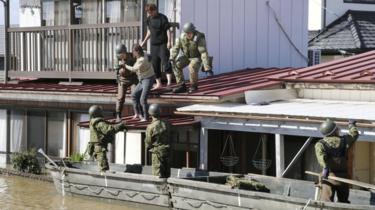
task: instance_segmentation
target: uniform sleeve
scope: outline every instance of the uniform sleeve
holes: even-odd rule
[[[357,127],[354,125],[349,125],[349,133],[346,135],[344,135],[345,141],[346,139],[347,147],[348,148],[353,145],[352,144],[356,142],[359,136],[359,133]]]
[[[120,68],[119,61],[117,57],[117,55],[114,61],[114,69],[119,69]]]
[[[146,130],[145,144],[146,148],[149,148],[151,146],[152,142],[152,130],[153,130],[149,125]]]
[[[327,166],[327,155],[325,151],[324,146],[320,143],[319,142],[315,144],[315,151],[318,162],[322,167],[322,168],[326,168]]]
[[[209,56],[207,50],[205,38],[202,34],[202,37],[199,38],[198,45],[198,50],[201,55],[202,62],[205,69],[211,69],[211,68],[209,60]]]
[[[96,124],[96,129],[102,133],[104,135],[111,135],[116,133],[116,129],[110,124],[106,122],[103,121]]]
[[[170,60],[175,60],[178,55],[181,48],[181,39],[179,38],[177,38],[175,44],[171,50],[170,55]]]

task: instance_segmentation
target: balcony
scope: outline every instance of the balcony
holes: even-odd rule
[[[8,74],[9,78],[20,77],[47,78],[66,79],[72,80],[73,79],[115,79],[115,75],[113,67],[113,62],[115,58],[115,48],[118,43],[124,43],[130,50],[134,44],[140,42],[141,36],[141,22],[132,22],[111,24],[85,25],[53,26],[18,28],[9,28],[10,60],[10,68]]]

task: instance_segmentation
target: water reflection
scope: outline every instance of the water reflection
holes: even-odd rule
[[[24,210],[42,210],[77,210],[75,209],[83,210],[88,209],[92,210],[96,209],[117,210],[130,210],[153,209],[167,209],[165,208],[159,208],[152,206],[148,206],[140,204],[121,202],[96,198],[92,198],[81,196],[63,196],[57,192],[53,184],[51,183],[34,180],[13,176],[0,176],[0,210],[16,210],[20,209]]]

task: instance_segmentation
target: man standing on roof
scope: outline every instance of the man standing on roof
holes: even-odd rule
[[[170,138],[171,126],[169,122],[160,119],[160,108],[158,104],[152,104],[149,108],[149,113],[152,117],[152,122],[147,126],[145,142],[146,146],[152,154],[152,171],[153,175],[158,176],[161,178],[166,178],[170,176],[169,157],[170,142]]]
[[[130,66],[134,65],[135,61],[135,60],[132,56],[132,54],[127,52],[127,48],[124,44],[120,44],[116,46],[116,59],[114,62],[114,68],[116,71],[117,80],[118,86],[117,98],[116,107],[116,120],[119,121],[121,120],[123,105],[125,101],[126,92],[133,84],[137,84],[138,82],[136,74],[130,71],[125,68],[125,65],[130,65]]]
[[[317,142],[315,146],[316,156],[319,163],[323,167],[322,174],[322,181],[321,179],[322,188],[321,201],[334,201],[335,192],[336,194],[337,192],[338,202],[350,203],[348,199],[349,195],[349,187],[347,184],[327,179],[329,175],[330,176],[335,176],[345,178],[347,178],[347,152],[348,150],[358,138],[359,134],[356,125],[356,121],[350,120],[348,125],[349,129],[349,134],[340,137],[340,130],[337,126],[336,123],[329,119],[322,123],[320,127],[320,131],[324,136],[324,138]]]
[[[102,172],[109,170],[109,166],[107,156],[107,147],[109,143],[113,143],[115,138],[115,134],[120,131],[126,130],[125,125],[123,122],[113,125],[103,119],[102,110],[101,106],[94,105],[89,108],[90,121],[89,125],[90,131],[90,139],[88,147],[88,153],[90,157],[94,157],[98,164],[99,170]]]
[[[177,38],[175,45],[171,50],[171,54],[170,59],[174,65],[174,72],[176,79],[176,81],[179,86],[172,91],[175,93],[179,93],[186,92],[187,90],[184,79],[183,70],[186,66],[189,66],[190,80],[190,87],[189,92],[192,93],[198,89],[197,83],[198,77],[198,72],[203,62],[204,69],[207,73],[209,77],[213,75],[212,69],[212,65],[210,61],[206,46],[206,42],[204,34],[196,30],[195,26],[191,23],[186,23],[183,27],[184,34],[183,32],[178,40]],[[181,49],[182,54],[179,56]]]
[[[147,4],[145,9],[148,15],[146,22],[148,28],[147,33],[144,39],[140,45],[143,47],[146,43],[148,39],[150,39],[151,45],[151,60],[156,77],[156,85],[153,89],[157,89],[162,86],[161,81],[161,63],[163,64],[167,79],[167,86],[171,85],[172,75],[172,69],[168,66],[170,66],[168,61],[169,55],[169,49],[172,45],[172,41],[170,29],[170,24],[167,17],[163,14],[158,12],[156,4]]]

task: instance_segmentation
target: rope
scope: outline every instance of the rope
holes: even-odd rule
[[[283,33],[289,42],[292,46],[305,61],[307,64],[309,60],[303,53],[302,53],[294,43],[287,32],[286,31],[280,22],[279,18],[278,18],[276,13],[274,9],[271,6],[269,1],[266,1],[266,3],[268,7],[271,11],[276,22]]]

